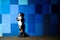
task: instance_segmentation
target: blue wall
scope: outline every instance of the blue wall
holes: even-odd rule
[[[58,20],[58,16],[57,13],[58,13],[57,9],[58,11],[57,7],[59,6],[55,5],[59,3],[58,2],[57,0],[0,0],[0,36],[18,36],[19,35],[18,22],[17,24],[16,18],[19,13],[19,12],[23,12],[25,14],[24,18],[25,16],[25,22],[26,30],[25,28],[26,33],[30,35],[31,36],[43,36],[48,35],[46,36],[51,35],[57,35],[57,30],[58,32],[57,28]],[[52,8],[52,9],[51,10],[51,8]]]

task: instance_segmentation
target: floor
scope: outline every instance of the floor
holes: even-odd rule
[[[60,37],[0,37],[0,40],[60,40]]]

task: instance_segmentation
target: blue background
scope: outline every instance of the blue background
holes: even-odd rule
[[[26,33],[30,35],[31,36],[54,36],[58,35],[58,29],[57,31],[58,27],[58,22],[59,20],[58,15],[59,11],[56,10],[58,10],[58,6],[60,6],[56,4],[58,4],[58,0],[0,0],[0,36],[18,36],[19,35],[19,31],[18,24],[16,20],[17,15],[18,17],[19,12],[23,12],[25,16],[24,15],[25,20],[25,24],[26,30],[25,28]]]

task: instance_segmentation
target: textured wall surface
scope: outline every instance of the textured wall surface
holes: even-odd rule
[[[25,29],[26,33],[27,33],[31,36],[43,36],[48,35],[46,36],[52,35],[53,35],[53,36],[58,34],[59,31],[57,29],[59,28],[60,30],[60,26],[57,25],[60,24],[60,20],[59,22],[60,18],[59,20],[60,17],[58,17],[59,15],[58,16],[59,12],[59,9],[60,11],[59,6],[60,8],[58,0],[0,0],[0,36],[18,36],[19,32],[18,25],[16,19],[16,18],[19,13],[19,12],[23,12],[25,14],[24,18],[25,16],[25,23],[26,31]]]

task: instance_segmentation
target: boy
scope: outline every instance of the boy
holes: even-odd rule
[[[18,36],[20,37],[21,36],[25,36],[25,28],[24,19],[24,15],[25,14],[21,13],[17,15],[19,16],[16,18],[18,22],[19,28],[19,32],[22,34]]]

